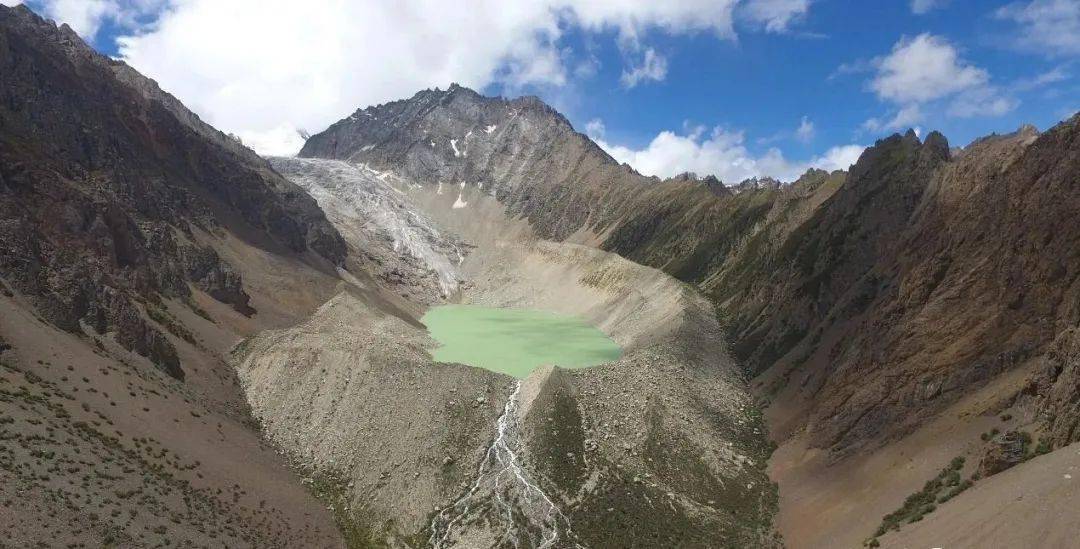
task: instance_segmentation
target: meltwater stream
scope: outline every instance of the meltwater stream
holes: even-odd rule
[[[512,547],[544,549],[558,547],[581,547],[569,540],[570,522],[551,499],[531,480],[519,461],[520,439],[518,432],[517,408],[521,384],[520,380],[515,382],[514,388],[497,423],[497,434],[480,466],[476,479],[466,494],[436,515],[431,524],[430,544],[435,549],[459,546],[474,547],[483,544],[493,547]],[[469,539],[459,539],[458,533],[462,525],[469,525]],[[486,523],[487,528],[477,529],[475,524]]]

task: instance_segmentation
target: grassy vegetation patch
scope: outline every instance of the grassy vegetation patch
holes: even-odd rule
[[[965,461],[965,457],[959,456],[955,458],[932,479],[926,482],[921,490],[908,496],[901,507],[895,511],[884,516],[881,523],[871,538],[863,544],[869,547],[878,547],[880,544],[877,538],[892,530],[899,530],[902,525],[920,521],[926,515],[935,511],[938,505],[946,502],[972,486],[974,482],[972,479],[962,479],[961,474]]]
[[[336,471],[329,470],[312,473],[310,486],[313,493],[316,497],[327,504],[332,512],[335,520],[348,548],[353,549],[383,549],[387,546],[380,536],[376,536],[371,527],[359,518],[359,514],[352,508],[349,492],[347,477],[343,474]]]

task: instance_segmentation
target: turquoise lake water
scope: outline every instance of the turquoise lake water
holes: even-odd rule
[[[603,333],[580,318],[536,310],[491,308],[473,305],[446,305],[432,308],[422,319],[431,334],[441,345],[431,353],[436,361],[462,363],[521,378],[525,377],[538,366],[552,364],[565,368],[581,368],[613,361],[621,356],[621,348]]]

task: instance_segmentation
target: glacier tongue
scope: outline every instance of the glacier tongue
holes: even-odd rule
[[[462,279],[456,267],[464,260],[464,253],[454,237],[440,233],[431,221],[419,212],[400,191],[386,181],[394,175],[370,169],[365,166],[336,160],[284,157],[269,157],[270,164],[281,174],[306,190],[318,203],[340,232],[354,231],[360,233],[346,240],[366,242],[388,242],[395,253],[408,255],[437,276],[441,297],[448,297],[457,290]]]

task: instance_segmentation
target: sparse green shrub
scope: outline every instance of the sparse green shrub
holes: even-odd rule
[[[965,457],[959,456],[954,459],[933,478],[926,482],[921,490],[908,496],[905,500],[901,508],[884,516],[881,523],[866,546],[878,547],[870,543],[876,542],[877,538],[892,530],[898,530],[904,524],[908,524],[920,521],[924,516],[933,512],[937,509],[937,505],[947,501],[972,485],[973,480],[961,480],[960,473],[965,463]]]
[[[1051,440],[1046,437],[1041,438],[1033,451],[1034,456],[1037,456],[1049,453],[1053,450],[1053,445]]]

